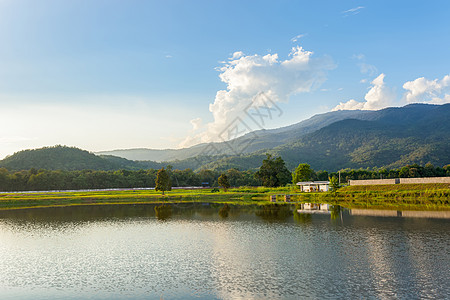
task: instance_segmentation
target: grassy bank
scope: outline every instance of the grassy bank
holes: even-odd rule
[[[294,187],[273,188],[257,187],[243,187],[231,189],[227,191],[214,192],[210,189],[188,190],[174,190],[163,195],[153,190],[136,190],[72,192],[22,193],[8,193],[0,194],[0,209],[10,209],[59,206],[113,204],[173,203],[196,202],[223,203],[245,205],[253,204],[264,205],[270,204],[268,195],[278,195],[277,201],[284,201],[284,194],[292,194],[292,202],[313,202],[337,204],[347,207],[359,207],[409,209],[450,209],[450,190],[447,185],[435,184],[430,185],[426,184],[422,185],[411,184],[407,185],[351,186],[342,188],[336,192],[306,193],[301,193]]]
[[[203,202],[230,203],[243,204],[252,204],[256,203],[266,204],[270,202],[252,197],[259,194],[238,192],[234,191],[213,193],[211,189],[202,189],[200,190],[175,190],[168,192],[164,195],[153,190],[132,190],[110,191],[69,192],[25,193],[6,193],[0,194],[0,209],[10,209],[40,207],[80,205],[122,204],[164,203]]]
[[[310,195],[301,195],[301,201],[320,202],[328,202],[338,204],[347,207],[390,209],[450,209],[450,189],[448,184],[397,184],[395,185],[378,185],[356,186],[348,186],[340,189],[335,193],[314,193]]]

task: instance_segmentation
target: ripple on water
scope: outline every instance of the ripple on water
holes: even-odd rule
[[[134,217],[94,220],[55,222],[0,219],[0,294],[21,299],[73,298],[102,299],[126,298],[159,299],[161,295],[168,299],[204,298],[239,299],[357,298],[447,298],[450,292],[448,285],[450,264],[448,220],[425,221],[353,217],[348,217],[341,222],[333,222],[323,216],[314,216],[309,224],[296,224],[290,218],[285,222],[266,222],[249,214],[242,213],[232,220],[222,220],[214,214],[180,216],[161,222],[152,217]]]

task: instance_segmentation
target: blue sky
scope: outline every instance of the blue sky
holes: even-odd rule
[[[270,92],[283,115],[266,123],[264,127],[273,128],[291,124],[332,109],[376,109],[416,102],[441,103],[449,102],[450,44],[450,1],[103,1],[46,1],[0,0],[0,158],[22,149],[59,144],[73,145],[92,151],[139,147],[162,148],[184,146],[212,140],[253,96],[248,93],[235,93],[247,79],[252,89],[266,79],[263,92]],[[296,56],[308,59],[307,65],[296,65],[293,70],[281,67],[284,61],[292,61]],[[308,77],[312,85],[298,90]],[[269,61],[261,58],[268,55],[278,55]],[[217,91],[225,91],[224,98],[218,98]],[[227,79],[219,78],[220,74],[226,74]]]

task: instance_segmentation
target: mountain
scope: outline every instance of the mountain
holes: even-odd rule
[[[224,169],[242,164],[247,168],[258,168],[265,152],[277,155],[281,155],[291,169],[303,162],[309,163],[316,170],[323,169],[333,171],[345,168],[388,167],[392,168],[414,163],[425,164],[429,162],[437,166],[442,166],[450,163],[450,104],[442,105],[422,105],[416,104],[398,108],[390,108],[374,112],[374,114],[365,120],[349,119],[336,122],[277,147],[245,155],[224,158],[206,165],[203,167],[215,169]]]
[[[115,170],[122,169],[135,170],[152,168],[157,169],[163,166],[172,165],[174,169],[183,169],[190,168],[194,170],[206,169],[225,170],[232,168],[243,170],[258,168],[267,153],[281,155],[290,170],[303,162],[309,163],[315,170],[335,171],[344,168],[400,167],[409,164],[417,163],[423,165],[429,162],[437,166],[442,166],[450,163],[450,104],[440,105],[415,104],[397,108],[388,108],[377,111],[340,111],[317,115],[309,119],[290,126],[271,130],[261,130],[237,139],[231,142],[241,148],[248,144],[248,148],[239,155],[232,155],[226,143],[214,143],[216,149],[227,149],[217,156],[198,155],[209,145],[199,145],[184,149],[155,150],[141,149],[109,151],[99,155],[75,148],[62,146],[49,147],[38,149],[21,151],[0,161],[0,167],[5,167],[11,170],[21,170],[30,168],[56,170],[80,170],[84,169],[103,170]],[[149,153],[153,153],[154,161],[136,159],[145,159]],[[136,160],[127,159],[118,155],[133,156]]]
[[[212,143],[215,149],[222,155],[234,155],[237,153],[250,153],[264,149],[270,149],[279,146],[329,125],[338,121],[347,119],[372,120],[377,118],[377,113],[374,111],[362,111],[357,110],[353,111],[335,111],[316,115],[308,119],[289,126],[276,129],[266,130],[258,130],[237,138],[233,142],[233,150],[225,142]],[[136,149],[121,149],[117,150],[96,152],[97,155],[111,155],[125,158],[131,160],[149,161],[148,160],[159,162],[188,159],[204,153],[211,144],[200,144],[192,147],[180,149],[164,149],[164,150],[140,148]]]
[[[97,170],[140,169],[155,168],[160,168],[160,164],[151,162],[138,162],[127,160],[123,158],[110,156],[98,156],[87,151],[72,147],[58,145],[53,147],[46,147],[38,149],[20,151],[0,161],[0,167],[4,167],[11,170],[27,170],[33,168],[37,169],[58,170],[82,170],[86,169]]]
[[[14,170],[25,170],[30,168],[56,170],[56,169],[67,170],[79,170],[84,169],[105,170],[114,169],[114,165],[110,163],[106,160],[89,152],[72,147],[59,146],[47,147],[37,149],[20,151],[0,161],[0,166],[3,167]]]

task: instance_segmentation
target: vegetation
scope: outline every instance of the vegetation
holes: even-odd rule
[[[230,188],[230,184],[228,180],[228,176],[227,178],[226,174],[221,174],[221,175],[218,179],[218,184],[223,187],[223,188],[225,192]]]
[[[92,170],[72,171],[33,169],[25,171],[9,171],[4,168],[0,168],[0,191],[29,191],[52,190],[106,189],[109,188],[152,188],[156,186],[157,170],[152,169],[146,170],[131,171],[127,170],[109,171],[98,171]],[[209,182],[212,186],[217,187],[218,183],[219,172],[210,170],[202,170],[198,172],[194,172],[190,169],[182,170],[173,170],[169,168],[166,170],[170,177],[172,183],[174,187],[187,186],[200,186],[202,182]],[[260,183],[254,176],[254,172],[250,171],[240,171],[233,169],[224,172],[231,186],[260,185]]]
[[[198,189],[194,190],[184,189],[175,189],[168,195],[163,196],[156,190],[119,190],[78,192],[0,193],[0,209],[78,205],[121,204],[135,204],[152,203],[156,204],[204,202],[221,204],[256,205],[271,205],[268,195],[297,193],[291,197],[293,202],[313,202],[337,204],[347,207],[362,207],[416,209],[450,209],[450,190],[448,186],[440,184],[408,185],[401,184],[386,186],[366,186],[365,190],[348,187],[341,188],[336,192],[298,193],[287,187],[270,188],[266,187],[249,187],[233,188],[225,192],[211,193],[211,189]]]
[[[264,186],[269,187],[273,187],[284,186],[290,182],[291,175],[287,168],[286,168],[284,160],[279,156],[275,158],[271,155],[267,153],[267,157],[263,161],[262,165],[259,170],[255,173],[255,177],[262,181]]]
[[[333,176],[330,180],[330,186],[332,190],[332,191],[336,192],[340,187],[339,181],[337,177],[335,176]]]
[[[298,182],[302,182],[311,180],[313,178],[314,170],[311,169],[310,165],[305,163],[300,163],[295,170],[292,175],[292,183],[295,184]]]
[[[163,168],[161,168],[157,173],[155,184],[155,190],[158,191],[162,191],[162,194],[163,196],[165,191],[169,191],[172,189],[172,185],[170,177],[167,171]]]
[[[72,171],[33,169],[25,171],[9,171],[4,168],[0,168],[0,191],[24,191],[57,190],[95,189],[118,188],[148,188],[155,187],[157,170],[153,169],[133,171],[126,170],[108,171],[96,171],[92,170]],[[352,179],[364,179],[397,178],[401,176],[415,177],[439,177],[450,176],[450,164],[442,168],[429,164],[421,166],[415,164],[396,169],[379,169],[373,170],[361,169],[357,170],[351,169],[341,170],[342,183]],[[202,182],[209,182],[212,187],[219,187],[218,179],[221,173],[211,170],[202,170],[196,173],[190,169],[180,170],[173,170],[170,166],[166,170],[174,187],[200,186]],[[240,171],[233,168],[222,173],[227,176],[230,186],[260,186],[261,182],[255,175],[255,171]],[[339,175],[335,172],[318,171],[312,172],[311,180],[326,180]]]

